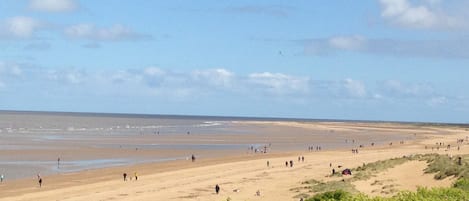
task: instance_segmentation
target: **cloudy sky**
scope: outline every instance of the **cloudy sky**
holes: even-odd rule
[[[234,1],[202,0],[198,1],[96,0],[0,0],[0,110],[25,110],[163,114],[207,115],[372,120],[450,122],[469,123],[469,26],[469,2],[462,0],[429,0],[291,1],[269,0],[262,1],[242,0]]]

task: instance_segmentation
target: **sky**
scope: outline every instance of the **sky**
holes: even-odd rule
[[[298,0],[239,0],[235,1],[203,0],[196,1],[98,0],[0,0],[0,110],[55,111],[196,115],[329,119],[469,123],[469,61],[469,20],[469,2],[462,0],[370,0],[350,1],[344,0],[322,1]]]

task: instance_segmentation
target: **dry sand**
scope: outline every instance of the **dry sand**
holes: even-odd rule
[[[392,195],[396,192],[402,190],[406,190],[415,191],[419,187],[448,187],[454,182],[454,178],[447,178],[443,180],[434,180],[434,174],[425,174],[424,170],[427,166],[427,162],[423,161],[410,161],[385,171],[381,173],[376,177],[363,181],[357,181],[353,183],[358,191],[365,193],[369,195],[377,196],[381,196]]]
[[[219,157],[199,159],[194,163],[184,160],[91,170],[66,174],[43,176],[44,181],[42,189],[38,187],[35,175],[30,178],[11,181],[6,181],[0,185],[0,200],[33,200],[37,201],[64,200],[187,200],[217,201],[229,199],[234,200],[276,200],[280,201],[299,200],[295,196],[302,192],[291,190],[302,186],[301,182],[312,179],[319,180],[327,180],[331,170],[328,164],[339,165],[346,167],[355,167],[365,163],[413,154],[436,152],[442,154],[469,154],[469,149],[466,144],[458,151],[455,145],[457,139],[466,138],[469,133],[463,129],[455,127],[442,127],[400,124],[370,123],[319,123],[255,122],[265,126],[280,125],[286,128],[290,126],[306,129],[322,129],[326,131],[349,131],[348,139],[361,139],[366,137],[370,130],[377,130],[415,137],[411,140],[402,144],[395,140],[392,146],[383,144],[379,146],[370,147],[368,143],[358,154],[352,154],[349,149],[341,150],[331,150],[315,152],[301,151],[288,151],[263,154],[240,154],[227,157]],[[377,195],[376,185],[371,185],[376,179],[395,184],[397,189],[407,189],[412,190],[419,186],[449,186],[451,181],[437,182],[431,179],[431,175],[422,175],[422,168],[426,165],[418,162],[409,162],[386,171],[382,177],[356,184],[358,189],[365,193]],[[430,149],[437,142],[444,142],[453,144],[451,151]],[[122,176],[123,171],[132,177],[136,171],[139,177],[137,181],[133,180],[124,182]],[[285,167],[285,161],[294,160],[294,167]],[[308,135],[294,139],[299,142],[308,141]],[[215,184],[219,184],[221,188],[220,194],[215,194],[214,188]],[[297,156],[305,156],[305,162],[297,162]],[[416,176],[410,177],[406,172],[414,172]],[[256,191],[260,191],[260,196],[256,196]],[[270,168],[265,164],[270,161]]]

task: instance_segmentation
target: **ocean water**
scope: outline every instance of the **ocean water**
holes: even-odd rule
[[[258,124],[238,124],[237,121],[284,121],[313,122],[322,120],[222,117],[116,114],[74,113],[0,111],[0,173],[5,174],[7,179],[13,179],[33,177],[38,173],[44,175],[78,171],[88,169],[152,162],[158,162],[176,160],[185,160],[194,153],[198,157],[213,157],[226,155],[255,154],[250,148],[261,149],[268,146],[270,151],[288,151],[307,150],[307,146],[320,146],[324,149],[347,148],[356,146],[360,143],[381,142],[410,139],[409,136],[396,135],[391,132],[378,135],[360,130],[351,132],[332,132],[328,130],[319,130],[313,131],[300,128],[288,128],[262,125]],[[350,133],[357,137],[357,144],[344,143]],[[58,168],[57,161],[60,157],[60,165]],[[298,137],[309,140],[297,140]]]

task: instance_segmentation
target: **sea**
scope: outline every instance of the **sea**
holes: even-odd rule
[[[289,121],[305,123],[312,122],[344,122],[340,120],[326,120],[270,118],[234,117],[168,115],[128,114],[49,112],[15,111],[0,111],[0,174],[4,174],[6,179],[34,178],[37,174],[45,175],[66,173],[98,168],[154,162],[160,162],[176,160],[188,160],[189,156],[195,154],[199,157],[214,157],[226,155],[253,154],[263,154],[267,151],[295,151],[321,147],[321,150],[352,147],[358,145],[344,142],[350,132],[342,132],[330,130],[321,130],[314,132],[306,129],[269,126],[262,124],[244,124],[238,122],[282,122]],[[405,138],[409,140],[409,136],[391,135],[374,135],[368,132],[360,132],[363,136],[362,143],[391,141]],[[297,138],[305,139],[309,141],[297,140]]]

